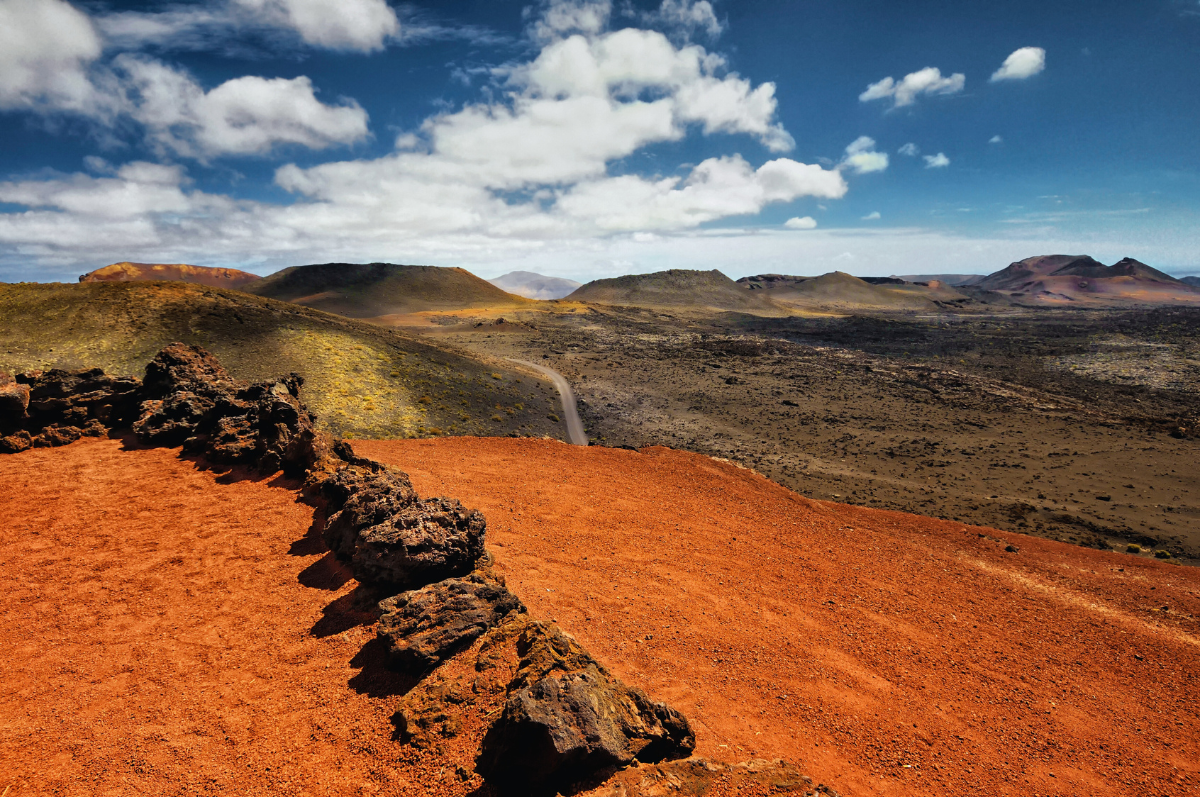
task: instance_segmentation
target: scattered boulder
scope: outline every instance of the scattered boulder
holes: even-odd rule
[[[379,605],[382,614],[377,627],[377,635],[387,643],[392,665],[401,671],[415,673],[428,671],[473,643],[482,635],[513,613],[525,613],[524,604],[498,581],[477,571],[463,578],[449,579],[384,600]]]
[[[530,621],[517,639],[517,651],[521,659],[502,713],[486,734],[476,762],[476,771],[505,791],[549,792],[638,761],[651,762],[688,756],[695,747],[695,735],[684,715],[664,704],[653,702],[644,693],[614,678],[577,643],[553,624]]]
[[[477,560],[484,555],[485,519],[479,511],[466,509],[459,501],[445,498],[432,498],[411,503],[380,523],[361,531],[356,540],[351,561],[355,577],[361,582],[376,583],[403,588],[414,588],[447,578],[465,575],[473,569]]]

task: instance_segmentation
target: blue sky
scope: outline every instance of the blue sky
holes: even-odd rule
[[[63,280],[118,260],[197,263],[267,272],[292,264],[340,260],[461,265],[486,277],[521,268],[580,280],[667,268],[720,269],[733,277],[760,272],[817,274],[837,269],[862,275],[994,271],[1017,259],[1050,252],[1087,253],[1110,262],[1127,255],[1179,274],[1200,273],[1200,155],[1194,136],[1200,117],[1200,0],[1117,2],[951,2],[620,0],[467,1],[398,5],[381,0],[216,0],[206,3],[0,1],[0,280]]]

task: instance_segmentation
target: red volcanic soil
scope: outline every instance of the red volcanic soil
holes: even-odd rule
[[[393,741],[396,694],[408,686],[382,668],[370,617],[351,611],[346,596],[355,582],[335,567],[309,532],[314,510],[298,502],[295,483],[279,480],[233,480],[247,474],[204,472],[171,449],[125,451],[118,440],[83,440],[67,447],[0,456],[0,598],[0,793],[15,795],[256,795],[461,794],[471,787],[455,781],[455,764],[471,765],[471,754],[420,755]]]
[[[452,495],[484,511],[489,521],[488,540],[509,583],[536,616],[555,619],[620,677],[684,711],[697,729],[697,755],[733,761],[754,757],[787,759],[843,794],[1066,795],[1194,795],[1200,792],[1200,571],[946,521],[807,500],[749,471],[697,455],[653,447],[641,453],[536,440],[446,440],[355,443],[356,451],[407,470],[419,493]]]
[[[456,496],[488,514],[489,543],[510,583],[536,616],[555,619],[619,677],[684,710],[697,729],[698,755],[729,761],[782,756],[844,794],[1198,794],[1200,689],[1200,580],[1198,571],[938,520],[806,500],[746,470],[701,456],[655,448],[640,453],[516,438],[356,443],[361,453],[409,471],[419,492]],[[203,470],[171,449],[129,450],[118,440],[85,440],[67,447],[0,456],[0,597],[0,790],[11,794],[463,794],[479,784],[456,779],[455,767],[471,765],[471,737],[448,740],[443,752],[419,752],[395,742],[391,717],[406,683],[382,669],[370,617],[350,605],[354,582],[323,553],[293,482]]]
[[[251,283],[261,280],[261,276],[230,268],[217,268],[184,264],[154,264],[130,262],[119,262],[93,271],[79,277],[80,282],[111,281],[145,281],[154,280],[179,281],[229,289],[238,289]]]

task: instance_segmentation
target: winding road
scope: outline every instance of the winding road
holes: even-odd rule
[[[553,382],[560,395],[564,412],[564,418],[570,443],[576,445],[587,446],[589,441],[584,429],[582,421],[578,413],[576,400],[573,390],[563,375],[553,369],[536,363],[518,359],[510,358],[506,360],[532,368],[543,374]]]

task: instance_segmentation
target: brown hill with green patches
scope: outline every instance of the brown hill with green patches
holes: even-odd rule
[[[531,301],[512,295],[461,268],[400,265],[380,263],[364,264],[331,263],[289,267],[246,287],[245,292],[286,301],[353,318],[370,318],[396,314],[476,308],[527,306]]]
[[[707,308],[719,310],[757,311],[782,312],[769,298],[753,292],[718,271],[674,270],[596,280],[586,284],[569,295],[567,300],[628,306]]]
[[[104,281],[147,281],[152,280],[185,282],[220,288],[239,289],[260,280],[260,276],[239,270],[227,268],[217,268],[185,264],[156,264],[132,262],[118,262],[79,276],[80,283]]]
[[[549,416],[562,414],[557,394],[549,382],[512,370],[507,362],[489,362],[389,329],[282,302],[233,291],[174,282],[90,282],[78,284],[0,284],[0,370],[16,373],[33,369],[101,367],[111,375],[139,375],[155,353],[175,340],[208,348],[238,378],[249,381],[267,380],[294,371],[307,377],[306,395],[321,427],[335,435],[392,438],[446,434],[563,436],[562,424]]]

